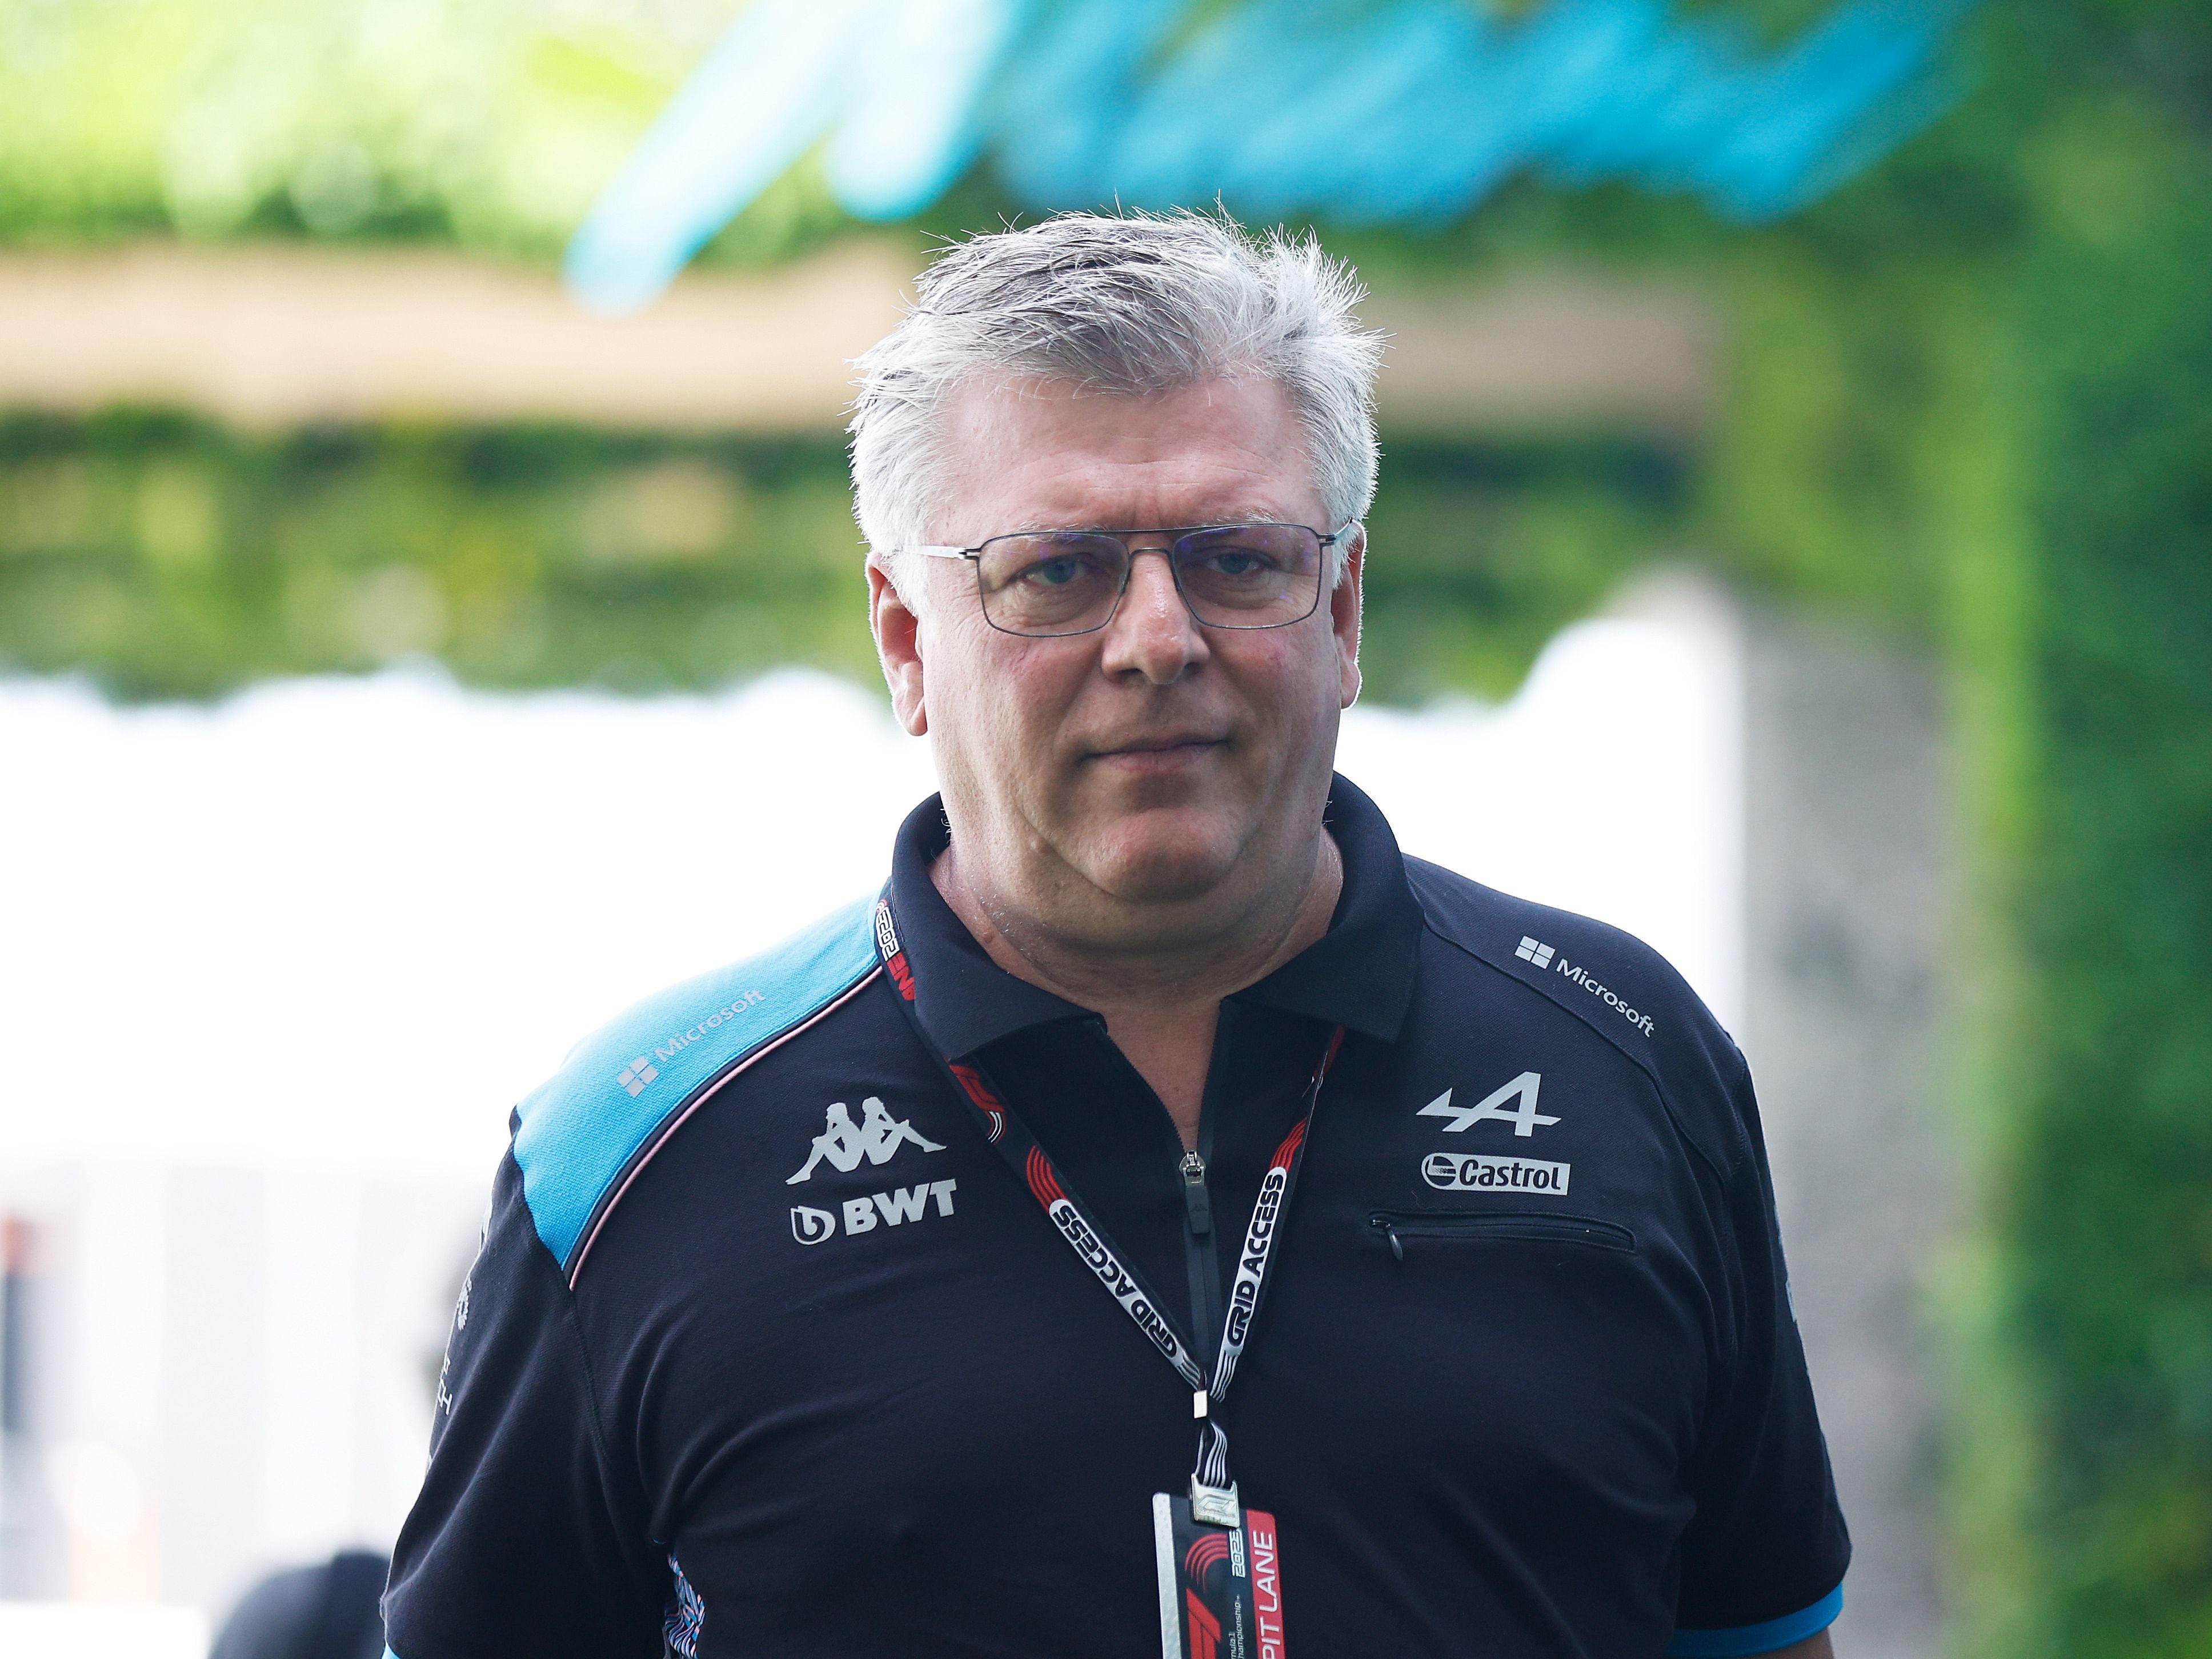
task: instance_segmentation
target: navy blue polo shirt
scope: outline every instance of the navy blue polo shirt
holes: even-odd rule
[[[945,907],[927,874],[948,834],[934,799],[907,819],[886,889],[768,955],[662,994],[580,1045],[561,1074],[523,1103],[451,1339],[424,1486],[399,1540],[386,1611],[399,1659],[922,1656],[1142,1656],[1160,1647],[1150,1497],[1186,1489],[1194,1445],[1190,1391],[1071,1251],[983,1133],[950,1067],[969,1066],[1030,1128],[1209,1367],[1246,1216],[1334,1028],[1345,1029],[1224,1419],[1245,1500],[1279,1518],[1286,1651],[1559,1659],[1761,1653],[1809,1637],[1834,1617],[1849,1551],[1789,1297],[1758,1118],[1743,1058],[1676,973],[1632,938],[1404,857],[1373,803],[1340,778],[1327,818],[1345,862],[1343,897],[1322,939],[1223,1006],[1193,1171],[1166,1110],[1090,1012],[1001,971]]]

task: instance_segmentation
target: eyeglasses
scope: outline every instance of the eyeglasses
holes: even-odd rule
[[[1318,606],[1325,550],[1346,539],[1352,525],[1327,535],[1299,524],[1259,523],[1131,532],[1047,531],[999,535],[974,546],[919,545],[902,550],[933,557],[966,559],[975,565],[981,605],[988,623],[1000,631],[1029,637],[1064,637],[1097,631],[1111,623],[1127,590],[1137,551],[1164,551],[1176,589],[1195,622],[1212,629],[1255,629],[1287,626],[1310,617]],[[1132,546],[1138,538],[1173,536],[1167,546]]]

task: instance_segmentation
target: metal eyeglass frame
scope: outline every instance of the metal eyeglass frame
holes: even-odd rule
[[[1295,625],[1317,612],[1324,585],[1317,577],[1314,602],[1298,617],[1270,623],[1218,624],[1200,617],[1182,586],[1182,573],[1175,557],[1175,549],[1183,539],[1198,534],[1262,524],[1303,529],[1314,535],[1324,555],[1358,529],[1358,521],[1349,521],[1334,532],[1323,533],[1308,526],[1283,521],[1249,520],[1212,525],[1123,531],[1046,530],[1006,532],[973,545],[921,544],[879,550],[890,556],[905,552],[934,558],[966,559],[976,566],[978,605],[988,626],[1018,638],[1068,638],[1103,630],[1112,623],[1127,593],[1137,555],[1144,551],[1159,551],[1167,557],[1172,581],[1188,614],[1197,626],[1229,631],[1255,631]],[[983,550],[995,541],[1053,534],[1097,535],[1121,542],[1129,557],[1112,607],[1100,622],[1083,629],[1047,633],[1028,633],[1005,627],[992,618],[981,591],[980,561]],[[1173,536],[1168,546],[1139,548],[1130,544],[1134,537]]]

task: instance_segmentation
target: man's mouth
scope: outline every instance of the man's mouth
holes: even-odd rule
[[[1194,762],[1228,744],[1227,737],[1212,732],[1176,732],[1133,738],[1091,751],[1087,758],[1109,763],[1121,768],[1138,770],[1164,770]]]

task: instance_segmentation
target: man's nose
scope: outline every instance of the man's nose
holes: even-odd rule
[[[1105,632],[1103,665],[1109,673],[1138,672],[1152,683],[1164,685],[1173,682],[1210,654],[1204,634],[1191,614],[1175,583],[1170,552],[1166,547],[1132,548],[1129,578],[1118,610]]]

